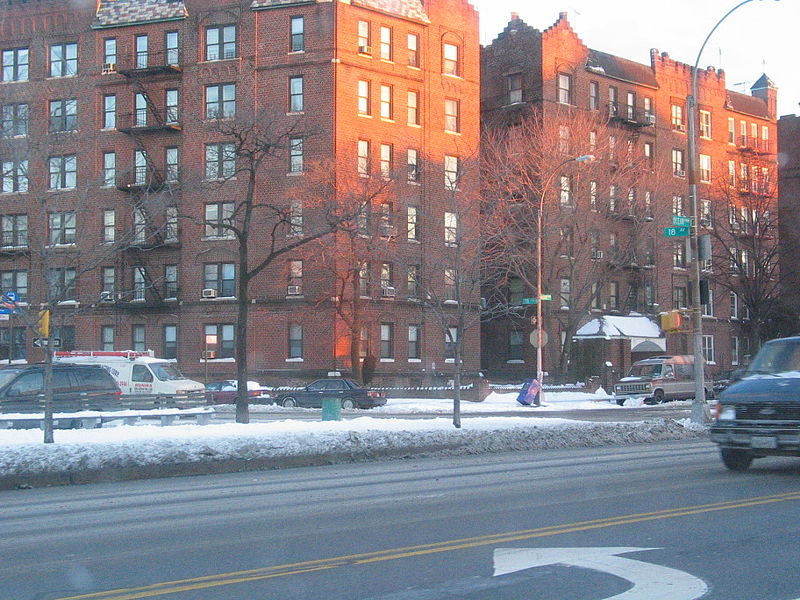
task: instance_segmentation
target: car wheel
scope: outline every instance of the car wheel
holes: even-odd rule
[[[658,404],[663,403],[665,402],[665,398],[664,393],[662,390],[657,390],[654,394],[653,399],[654,404]]]
[[[292,407],[296,407],[297,405],[295,398],[291,397],[287,397],[282,400],[282,406],[291,408]]]
[[[344,409],[351,409],[355,408],[355,404],[353,399],[349,398],[347,398],[342,400],[341,407]]]
[[[721,448],[721,457],[724,464],[729,470],[736,471],[746,471],[750,466],[753,460],[753,456],[749,451],[739,449]]]

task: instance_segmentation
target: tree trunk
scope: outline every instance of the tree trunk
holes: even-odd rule
[[[46,342],[45,351],[44,380],[44,443],[54,443],[53,405],[53,388],[52,384],[53,378],[53,354],[51,349],[53,340],[52,331],[51,327],[47,335],[43,338]],[[46,310],[50,310],[49,304]]]
[[[236,350],[235,354],[237,378],[236,411],[236,423],[249,424],[249,399],[247,387],[247,338],[249,309],[250,305],[248,294],[249,281],[245,275],[247,262],[245,252],[244,260],[240,260],[241,267],[237,295],[237,307],[238,311],[235,334],[236,344]]]

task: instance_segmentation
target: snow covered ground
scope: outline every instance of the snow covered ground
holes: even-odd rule
[[[447,453],[454,454],[606,445],[689,438],[704,435],[704,428],[655,416],[653,420],[621,423],[580,421],[579,410],[592,409],[626,410],[630,407],[618,407],[602,390],[599,395],[576,392],[548,393],[543,407],[525,407],[516,403],[516,393],[493,393],[482,403],[462,402],[463,426],[456,430],[447,414],[453,409],[451,400],[390,399],[386,406],[368,411],[348,411],[343,421],[302,421],[289,418],[263,423],[240,424],[178,425],[163,427],[148,424],[109,426],[97,429],[55,431],[55,444],[43,444],[40,430],[0,430],[0,478],[93,470],[152,467],[181,464],[194,466],[227,461],[241,464],[262,462],[267,466],[281,466],[281,459],[316,457],[331,461],[355,460],[426,453]],[[499,417],[490,413],[511,411],[576,410],[576,419]],[[262,405],[253,407],[253,413],[279,411],[292,412],[313,410]],[[404,419],[401,415],[422,412],[442,413],[443,417]],[[401,416],[377,418],[369,415],[379,412]]]

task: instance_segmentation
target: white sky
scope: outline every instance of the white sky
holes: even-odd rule
[[[471,0],[481,17],[481,44],[487,44],[503,30],[514,11],[529,25],[542,31],[558,19],[559,12],[567,12],[570,24],[585,44],[591,48],[650,65],[649,50],[654,47],[676,60],[693,65],[703,41],[717,22],[732,8],[738,4],[738,0],[673,0],[663,3],[634,0]],[[797,67],[799,44],[800,0],[756,0],[739,8],[726,19],[714,33],[705,48],[700,61],[700,68],[711,65],[725,69],[727,88],[749,94],[750,87],[765,71],[778,88],[778,114],[800,114],[800,78]]]

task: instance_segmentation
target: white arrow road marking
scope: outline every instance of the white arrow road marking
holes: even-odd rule
[[[657,549],[655,548],[623,547],[600,547],[598,548],[498,548],[494,550],[494,576],[502,575],[540,566],[560,564],[582,567],[615,575],[633,583],[633,587],[621,594],[616,595],[605,600],[693,600],[702,596],[708,589],[704,581],[694,576],[679,570],[618,556],[618,554]]]

